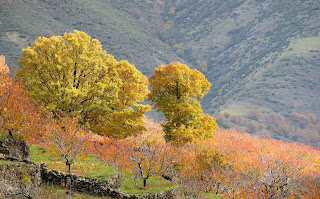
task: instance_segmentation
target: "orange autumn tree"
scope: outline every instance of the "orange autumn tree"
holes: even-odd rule
[[[92,154],[93,154],[101,160],[107,163],[112,166],[115,170],[117,175],[122,176],[123,169],[128,167],[129,164],[126,158],[120,152],[120,146],[121,142],[119,139],[115,138],[111,138],[104,136],[93,136],[92,141],[89,145],[89,149]]]
[[[195,69],[191,70],[187,65],[177,62],[166,65],[161,65],[154,70],[154,74],[149,79],[151,90],[148,98],[154,106],[157,111],[163,112],[167,119],[167,123],[163,125],[165,133],[166,140],[171,140],[177,143],[183,143],[190,142],[194,139],[202,139],[212,138],[216,129],[218,128],[215,118],[208,115],[204,115],[199,101],[209,90],[211,85],[202,73]]]
[[[122,169],[130,170],[135,183],[142,183],[143,187],[147,186],[147,181],[154,176],[165,176],[168,178],[172,177],[177,169],[177,165],[181,162],[182,156],[182,152],[181,148],[172,145],[164,140],[161,126],[153,122],[149,119],[145,119],[147,130],[135,137],[131,137],[121,140],[113,138],[101,137],[96,136],[91,144],[92,152],[98,156],[101,159],[114,167],[118,175],[122,175]]]
[[[10,77],[9,72],[9,68],[5,62],[5,58],[2,54],[0,57],[0,113],[5,109],[9,102],[10,90],[12,80]]]
[[[126,140],[135,139],[131,137],[125,140],[120,140],[116,138],[96,135],[94,135],[90,144],[89,148],[91,152],[101,159],[101,160],[106,162],[110,165],[115,169],[117,174],[122,175],[123,169],[127,169],[131,167],[133,162],[127,161],[130,159],[124,155],[120,149],[127,141]],[[149,137],[151,136],[153,140],[158,140],[159,142],[163,142],[163,132],[161,126],[157,123],[153,122],[151,119],[145,118],[144,121],[144,125],[147,130],[143,132],[143,137]]]
[[[20,133],[18,134],[28,139],[31,143],[39,142],[44,131],[45,118],[42,114],[42,107],[37,107],[35,102],[27,96],[27,92],[23,91],[21,84],[18,82],[14,81],[10,75],[9,70],[7,66],[3,60],[0,66],[0,128],[6,130],[11,137],[14,132]]]
[[[71,173],[71,166],[74,162],[79,156],[83,155],[88,145],[89,139],[89,135],[85,129],[78,124],[78,118],[65,115],[62,118],[61,113],[57,114],[57,118],[54,119],[52,118],[47,128],[46,137],[47,144],[46,147],[47,150],[63,157],[66,162],[68,168],[68,172]]]
[[[144,187],[146,187],[148,179],[153,176],[162,175],[166,173],[171,173],[174,168],[176,164],[179,164],[179,157],[181,154],[179,148],[173,146],[169,143],[153,139],[150,136],[144,137],[143,134],[136,137],[133,137],[124,141],[120,145],[120,150],[123,156],[125,156],[129,164],[126,169],[130,170],[136,183],[140,180],[142,181]]]
[[[320,188],[318,181],[320,178],[320,151],[308,146],[300,145],[293,143],[285,143],[280,141],[257,138],[245,133],[240,133],[233,130],[229,131],[225,130],[218,130],[214,139],[198,142],[192,144],[196,150],[191,151],[189,157],[188,163],[182,171],[180,183],[190,187],[200,192],[208,192],[218,194],[223,194],[228,198],[319,198]]]

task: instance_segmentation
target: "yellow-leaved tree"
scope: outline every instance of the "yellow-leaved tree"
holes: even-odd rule
[[[49,111],[56,113],[61,110],[71,116],[80,116],[79,121],[83,124],[87,124],[95,133],[126,137],[132,133],[132,129],[141,129],[144,112],[148,110],[148,106],[137,105],[147,96],[147,78],[140,73],[134,66],[124,61],[119,62],[111,55],[106,53],[97,39],[93,39],[85,33],[74,29],[74,33],[65,33],[64,36],[40,37],[36,39],[35,43],[27,48],[22,50],[23,56],[18,60],[21,68],[17,73],[16,77],[22,80],[23,88],[28,91],[29,95],[33,98],[44,104]],[[131,99],[130,103],[124,102],[131,95],[131,91],[139,88],[141,92],[137,92],[135,97]],[[124,70],[132,71],[127,75],[121,75]],[[116,128],[107,128],[108,124],[114,124]],[[126,124],[133,128],[126,128]],[[125,115],[133,115],[130,117],[125,117]],[[137,78],[136,82],[131,80]]]
[[[131,64],[127,61],[121,61],[113,66],[119,76],[120,80],[119,89],[117,98],[112,106],[110,106],[113,110],[109,116],[102,121],[98,122],[93,129],[94,131],[99,132],[106,132],[106,134],[104,135],[122,138],[126,137],[130,135],[136,135],[144,130],[146,130],[143,124],[144,122],[144,113],[150,110],[150,105],[144,105],[137,103],[139,102],[143,102],[145,97],[150,93],[147,86],[148,82],[148,78],[145,76]],[[115,135],[114,132],[119,132]]]
[[[174,62],[167,65],[161,65],[154,70],[154,74],[149,79],[151,90],[148,98],[152,103],[157,111],[163,112],[167,120],[167,123],[163,125],[166,134],[165,136],[166,140],[170,140],[179,143],[183,143],[190,142],[194,139],[199,139],[201,140],[213,137],[215,131],[218,127],[214,118],[208,115],[204,115],[199,100],[209,91],[211,84],[207,80],[203,74],[196,69],[192,70],[186,65],[178,62]]]

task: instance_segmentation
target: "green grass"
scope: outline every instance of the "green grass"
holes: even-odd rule
[[[9,165],[7,166],[15,165],[15,162],[6,160],[1,160],[0,163],[0,165]]]
[[[94,178],[98,179],[105,180],[111,175],[115,174],[115,172],[113,168],[109,165],[102,161],[94,157],[90,156],[89,157],[79,158],[75,161],[75,162],[71,167],[71,172],[84,177]],[[34,162],[39,163],[46,162],[48,165],[48,169],[51,170],[56,170],[64,172],[68,172],[67,167],[63,158],[59,157],[58,156],[48,152],[44,152],[42,148],[35,145],[29,145],[31,154],[31,160]]]
[[[0,141],[3,141],[8,135],[8,133],[0,132]]]
[[[312,50],[320,50],[320,38],[319,36],[317,37],[309,37],[294,41],[295,42],[292,42],[288,48],[288,50],[282,55],[285,56],[295,54],[299,55],[297,54],[307,53]]]
[[[9,136],[9,133],[7,132],[0,131],[0,141],[2,141]],[[18,137],[20,134],[16,132],[13,132],[13,136],[16,137]]]
[[[146,187],[143,187],[142,182],[140,179],[137,184],[137,186],[134,182],[130,177],[131,177],[129,172],[125,172],[124,177],[123,181],[122,179],[121,191],[125,193],[132,194],[136,194],[140,196],[142,196],[146,194],[153,194],[162,191],[174,188],[178,187],[177,186],[171,182],[166,180],[161,177],[156,176],[154,177],[150,177],[147,181]]]
[[[67,195],[66,193],[66,189],[60,186],[51,185],[47,184],[45,184],[41,186],[38,193],[37,194],[40,198],[51,199],[58,199],[62,198],[69,199],[94,199],[101,198],[100,196],[96,196],[84,193],[81,193],[73,190],[71,195]],[[24,199],[25,197],[21,195],[17,195],[19,196],[11,197],[10,198],[12,199],[12,198],[17,199]],[[110,199],[110,197],[104,197],[102,198]],[[9,198],[5,198],[5,199],[9,199]]]
[[[201,196],[207,199],[222,199],[226,198],[222,195],[217,195],[208,193],[204,193],[200,195],[203,195]]]
[[[40,191],[40,193],[44,195],[44,197],[47,197],[52,195],[56,197],[53,198],[66,198],[66,189],[60,186],[54,186],[46,184],[46,185],[41,186]],[[92,199],[101,198],[101,196],[96,196],[84,193],[76,192],[77,191],[72,191],[71,197],[70,195],[69,198],[84,199]],[[103,197],[108,199],[110,197]]]
[[[246,115],[248,113],[248,109],[245,107],[238,105],[233,105],[229,106],[225,109],[220,112],[225,113],[230,113],[232,115]]]
[[[71,172],[84,177],[94,178],[102,180],[106,180],[109,176],[115,174],[115,172],[113,168],[104,162],[94,157],[90,156],[88,157],[79,159],[75,161],[74,165],[71,166]],[[129,171],[125,171],[123,176],[121,190],[122,192],[130,194],[137,194],[141,196],[147,194],[154,193],[166,190],[175,187],[173,183],[164,179],[160,177],[152,177],[147,180],[147,185],[145,189],[142,185],[142,181],[139,181],[136,186],[132,179]],[[31,154],[31,159],[33,162],[40,163],[47,162],[49,170],[56,170],[60,171],[67,172],[67,168],[63,159],[53,154],[48,152],[44,152],[42,148],[35,145],[29,145]]]

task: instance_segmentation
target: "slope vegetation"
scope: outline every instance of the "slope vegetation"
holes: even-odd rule
[[[259,109],[266,113],[279,113],[285,116],[295,112],[304,114],[311,113],[320,118],[319,84],[320,78],[319,70],[320,56],[319,14],[320,6],[319,1],[309,0],[285,0],[281,1],[261,0],[204,0],[200,1],[194,0],[143,0],[139,1],[121,0],[114,1],[96,0],[61,1],[37,0],[32,1],[20,0],[13,1],[3,0],[0,7],[0,54],[5,54],[9,65],[18,68],[17,60],[21,55],[21,49],[34,42],[35,37],[47,34],[48,30],[57,35],[77,29],[84,31],[93,37],[99,39],[105,49],[119,60],[126,59],[133,64],[146,75],[151,75],[154,68],[161,64],[167,64],[173,61],[179,61],[197,69],[204,73],[213,86],[202,102],[205,112],[212,114],[228,111],[244,115],[251,109]]]

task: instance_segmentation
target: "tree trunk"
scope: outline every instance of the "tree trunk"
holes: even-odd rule
[[[12,138],[13,134],[12,136],[12,132],[9,128],[9,136],[11,136]]]
[[[147,179],[145,177],[143,180],[143,186],[146,187],[146,183]]]

